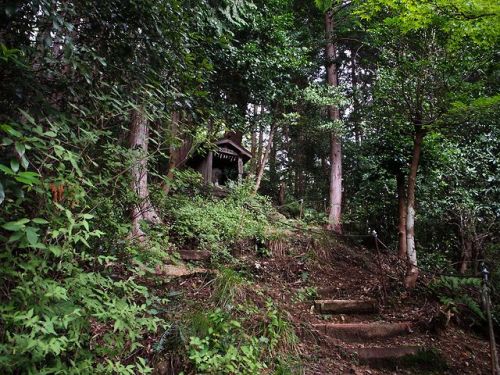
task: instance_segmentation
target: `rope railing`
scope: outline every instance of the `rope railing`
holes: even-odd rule
[[[491,367],[491,371],[492,375],[500,375],[500,368],[497,350],[496,347],[495,336],[493,324],[492,316],[491,312],[492,306],[490,294],[489,271],[484,263],[481,264],[481,270],[483,278],[482,287],[482,298],[488,324],[488,328],[490,348]]]

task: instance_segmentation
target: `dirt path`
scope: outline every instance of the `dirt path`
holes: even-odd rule
[[[407,295],[400,282],[404,269],[397,258],[387,253],[383,254],[383,267],[388,288],[388,300],[383,304],[381,281],[374,253],[361,247],[338,244],[327,249],[322,245],[299,238],[289,252],[283,256],[267,259],[247,258],[247,263],[257,263],[259,269],[258,284],[277,301],[281,301],[281,306],[295,323],[301,339],[300,348],[305,374],[489,374],[489,349],[487,340],[446,322],[435,321],[440,316],[438,304],[419,295]],[[359,307],[352,307],[340,312],[329,311],[313,301],[323,299],[323,307],[328,306],[328,300],[340,300],[344,302],[332,302],[345,305],[345,300],[356,301],[366,307],[366,301],[373,301],[375,308],[369,311],[359,311]]]

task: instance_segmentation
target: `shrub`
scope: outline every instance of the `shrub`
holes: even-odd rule
[[[169,217],[171,236],[179,246],[191,246],[214,251],[217,256],[228,256],[230,248],[242,240],[253,240],[258,239],[262,241],[266,239],[266,228],[271,225],[268,215],[272,210],[270,203],[264,198],[257,196],[252,196],[246,185],[233,187],[229,195],[223,199],[202,196],[190,197],[179,195],[164,197],[161,205],[164,212],[168,212]]]
[[[93,181],[85,177],[83,161],[70,145],[77,143],[92,144],[95,140],[82,130],[80,135],[73,133],[71,123],[55,120],[48,126],[41,127],[26,113],[26,124],[0,124],[0,134],[8,146],[0,158],[0,204],[10,217],[0,216],[0,275],[3,285],[0,297],[0,373],[148,373],[150,369],[141,357],[128,358],[141,346],[140,342],[146,333],[154,333],[162,322],[149,314],[149,291],[135,281],[133,273],[125,272],[118,274],[111,272],[124,248],[124,242],[112,241],[104,236],[104,232],[95,228],[95,214],[100,215],[99,228],[115,233],[117,238],[125,232],[120,215],[103,219],[114,207],[113,202],[98,195],[94,203],[100,208],[93,214],[86,204],[93,206],[83,187],[94,187]],[[49,182],[64,187],[64,195],[57,199],[50,194]],[[42,178],[42,171],[48,175]]]
[[[189,357],[199,373],[210,374],[259,374],[261,370],[267,367],[260,359],[262,343],[257,338],[246,335],[239,321],[230,319],[229,315],[218,309],[208,315],[208,334],[202,338],[194,336],[190,338],[189,347]]]

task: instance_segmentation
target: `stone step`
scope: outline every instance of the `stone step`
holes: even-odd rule
[[[396,347],[371,347],[355,348],[350,350],[356,354],[360,363],[365,364],[372,364],[370,365],[388,363],[401,358],[416,355],[423,348],[419,346],[400,346]]]
[[[412,323],[408,322],[391,323],[381,322],[377,322],[375,323],[337,323],[313,324],[313,328],[319,332],[332,338],[350,342],[356,342],[386,338],[407,334],[412,332]]]
[[[315,300],[314,305],[315,311],[324,314],[337,314],[348,313],[361,314],[374,313],[378,311],[378,305],[376,300],[326,300]]]
[[[400,346],[396,347],[367,347],[350,349],[350,351],[356,355],[360,364],[365,364],[375,368],[389,368],[393,370],[397,370],[403,368],[410,368],[419,369],[421,373],[444,373],[448,368],[446,361],[436,349],[419,346]]]
[[[155,274],[159,276],[163,276],[175,278],[176,277],[191,276],[189,275],[204,274],[211,272],[207,269],[196,267],[189,267],[189,268],[184,265],[158,265],[155,270]]]
[[[211,256],[211,252],[203,250],[178,250],[177,253],[179,253],[181,259],[185,261],[202,261],[210,259]]]

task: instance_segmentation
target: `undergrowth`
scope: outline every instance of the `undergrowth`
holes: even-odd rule
[[[444,307],[446,309],[461,319],[465,319],[466,316],[471,322],[471,324],[481,324],[485,322],[485,317],[480,302],[480,297],[481,279],[477,278],[469,278],[449,276],[442,276],[430,285],[431,289]]]
[[[242,240],[249,240],[263,243],[270,236],[276,237],[276,230],[272,232],[268,231],[272,220],[271,215],[275,212],[269,200],[261,196],[252,194],[252,184],[242,184],[230,187],[228,196],[223,199],[215,198],[211,195],[197,195],[193,197],[183,194],[176,194],[169,196],[164,196],[159,199],[159,205],[166,214],[166,218],[170,225],[170,231],[175,247],[198,248],[212,251],[215,259],[227,260],[231,258],[231,249]],[[279,223],[273,223],[276,228]]]
[[[234,185],[225,199],[215,199],[208,195],[190,196],[190,190],[198,189],[195,173],[184,173],[176,180],[172,195],[162,194],[159,186],[151,185],[165,225],[152,226],[142,222],[142,228],[148,237],[147,246],[131,242],[128,238],[130,231],[129,207],[138,199],[131,193],[128,174],[116,174],[116,170],[130,163],[128,148],[111,143],[106,144],[107,134],[90,135],[84,131],[86,124],[80,124],[80,133],[76,134],[67,119],[41,126],[26,113],[26,124],[0,124],[0,130],[6,152],[0,159],[0,173],[2,209],[11,214],[0,218],[0,273],[3,284],[0,295],[0,373],[97,373],[130,374],[148,373],[152,370],[151,355],[143,346],[146,339],[166,331],[174,324],[168,315],[160,314],[167,302],[153,287],[158,280],[150,280],[145,272],[170,259],[169,251],[190,246],[212,250],[215,263],[221,263],[219,276],[216,280],[216,305],[229,311],[247,282],[241,274],[221,264],[231,259],[230,250],[240,240],[265,242],[267,233],[279,233],[278,228],[270,232],[272,208],[268,200],[252,193],[250,184]],[[261,341],[250,333],[245,340],[227,344],[225,334],[237,336],[244,331],[223,314],[210,315],[211,332],[201,336],[197,345],[186,346],[193,356],[191,361],[201,368],[234,370],[234,365],[250,369],[263,369]],[[102,164],[89,163],[73,151],[77,146],[94,147],[99,140],[104,142]],[[203,345],[221,354],[220,365],[207,363],[192,353]],[[50,193],[53,186],[62,186],[64,193],[59,197]],[[276,341],[278,337],[270,336],[269,340]]]
[[[0,373],[105,373],[124,374],[147,373],[151,370],[146,359],[137,354],[145,337],[154,333],[166,323],[149,313],[153,299],[149,290],[138,281],[138,275],[123,261],[132,257],[125,236],[129,227],[124,221],[125,215],[118,210],[115,202],[97,194],[93,202],[86,193],[99,181],[87,178],[86,166],[72,148],[74,144],[92,145],[95,140],[83,131],[79,134],[72,133],[70,123],[60,123],[44,128],[26,114],[26,124],[0,124],[0,132],[8,147],[7,159],[0,159],[3,209],[11,215],[0,219],[0,239],[2,250],[0,257],[0,273],[3,284],[0,297]],[[13,159],[9,160],[10,151],[17,152],[24,162],[21,168]],[[50,193],[52,186],[61,186],[65,194],[58,197]]]
[[[257,309],[253,306],[241,307],[232,313],[224,309],[218,308],[211,312],[198,312],[190,321],[190,330],[195,334],[190,337],[188,345],[188,354],[198,373],[213,374],[258,374],[265,369],[272,369],[279,373],[287,373],[286,358],[291,362],[295,348],[298,340],[290,323],[283,316],[282,312],[274,305],[272,301],[268,299],[263,310]],[[255,331],[254,322],[256,318],[264,321]]]

